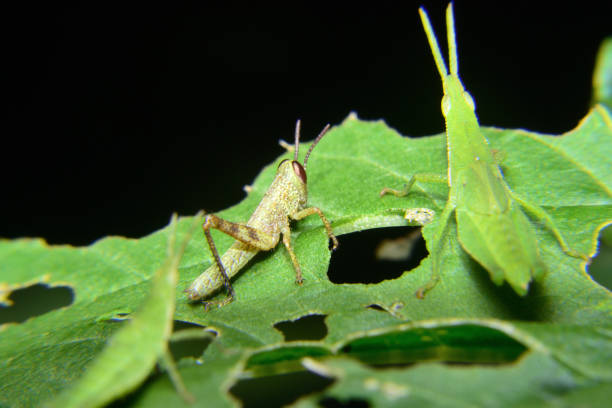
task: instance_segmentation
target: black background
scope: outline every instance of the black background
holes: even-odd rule
[[[351,110],[366,119],[384,119],[403,134],[418,136],[442,132],[443,120],[440,110],[441,87],[417,12],[418,5],[426,5],[439,39],[445,39],[443,16],[446,1],[413,2],[337,3],[298,2],[281,8],[232,2],[156,3],[108,2],[21,4],[4,11],[5,30],[3,51],[5,118],[2,122],[0,237],[43,236],[50,242],[85,245],[105,235],[143,236],[166,225],[172,212],[190,216],[198,210],[217,211],[239,202],[244,196],[243,185],[251,183],[259,170],[283,152],[277,140],[291,140],[296,119],[301,117],[303,140],[311,140],[326,123],[339,124]],[[599,44],[612,30],[606,2],[561,3],[456,1],[455,13],[461,77],[475,100],[481,124],[523,128],[548,133],[562,133],[573,128],[588,110],[594,61]]]

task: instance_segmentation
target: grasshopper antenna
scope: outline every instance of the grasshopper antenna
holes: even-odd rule
[[[314,141],[307,152],[305,157],[304,160],[303,166],[305,171],[307,166],[307,162],[310,154],[314,148],[330,128],[330,124],[327,124]]]
[[[294,157],[294,161],[297,161],[298,159],[299,142],[300,136],[301,122],[299,118],[296,123],[295,134],[295,142]]]

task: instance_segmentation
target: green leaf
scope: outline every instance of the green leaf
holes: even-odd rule
[[[73,305],[32,318],[21,324],[6,324],[1,327],[0,364],[0,402],[14,406],[32,406],[51,399],[60,391],[82,377],[90,363],[96,366],[88,381],[107,386],[102,397],[110,397],[120,394],[140,382],[151,369],[169,332],[175,295],[176,267],[181,251],[167,258],[166,246],[171,235],[167,228],[152,236],[138,240],[119,238],[106,238],[87,248],[74,248],[67,246],[48,247],[42,240],[3,241],[0,245],[0,263],[3,269],[3,286],[7,292],[29,283],[45,281],[52,285],[69,285],[75,293]],[[107,339],[124,325],[115,317],[134,312],[151,288],[152,280],[156,270],[168,277],[161,276],[142,311],[124,329],[119,331],[112,347],[107,349],[96,363],[91,360],[104,349]],[[191,221],[182,219],[178,226],[178,237],[184,237]],[[113,375],[118,375],[121,379],[118,383]],[[114,370],[125,368],[121,373]]]
[[[178,269],[180,276],[176,291],[176,319],[201,325],[219,335],[200,360],[184,360],[178,365],[187,387],[199,399],[207,397],[193,386],[202,383],[205,390],[219,389],[225,404],[232,404],[225,393],[244,365],[252,361],[249,370],[262,373],[276,370],[276,364],[290,363],[298,357],[339,353],[353,339],[406,330],[404,325],[443,319],[465,319],[463,324],[494,321],[503,335],[493,335],[495,351],[511,345],[540,353],[544,344],[552,363],[562,365],[575,376],[609,381],[610,354],[609,331],[594,330],[609,325],[612,309],[611,293],[590,279],[582,262],[566,257],[546,227],[535,225],[543,256],[551,271],[535,284],[525,298],[517,297],[508,287],[493,286],[484,270],[463,252],[456,238],[456,225],[452,222],[441,261],[442,273],[440,284],[423,300],[416,299],[413,292],[430,278],[431,265],[429,258],[401,277],[376,284],[333,284],[326,273],[330,257],[327,236],[317,216],[295,223],[292,238],[306,280],[302,286],[294,285],[295,273],[284,246],[257,257],[233,280],[237,300],[226,306],[205,312],[199,304],[189,304],[182,290],[213,262],[203,235],[197,234],[188,244]],[[77,380],[121,324],[112,319],[119,313],[133,313],[148,293],[153,275],[165,259],[168,228],[141,239],[105,238],[88,247],[50,246],[37,239],[0,241],[0,301],[8,303],[12,291],[38,282],[72,287],[75,296],[72,305],[32,318],[20,324],[4,324],[0,329],[0,405],[33,406],[52,398]],[[444,135],[418,139],[405,138],[381,122],[363,122],[352,115],[323,139],[311,156],[308,169],[310,204],[321,208],[339,235],[371,228],[409,225],[402,215],[407,208],[424,207],[440,211],[449,195],[446,185],[416,185],[416,193],[403,198],[378,196],[384,186],[401,186],[414,173],[444,173],[447,167]],[[612,219],[612,132],[608,112],[596,106],[576,129],[561,136],[540,135],[520,130],[483,129],[493,149],[504,152],[503,172],[511,188],[548,211],[571,246],[584,253],[595,253],[597,232]],[[275,324],[313,314],[323,315],[328,334],[320,342],[309,342],[305,348],[289,350]],[[253,190],[240,204],[218,214],[229,221],[246,222],[263,195],[284,155],[264,169],[253,185]],[[158,401],[151,394],[177,399],[164,375],[147,384],[134,401]],[[229,247],[233,239],[217,231],[212,233],[220,253]],[[264,350],[276,350],[267,366],[254,357]],[[176,239],[183,237],[191,219],[179,220]],[[580,349],[589,336],[596,336],[599,347]],[[470,344],[456,347],[456,355],[469,355]],[[436,218],[422,230],[427,241]],[[432,349],[414,356],[414,360],[431,357]],[[341,235],[339,251],[352,251],[343,245]],[[525,333],[521,340],[508,332]]]
[[[576,325],[523,322],[512,322],[490,319],[455,319],[428,320],[351,333],[344,340],[331,345],[307,343],[288,343],[261,349],[249,357],[246,363],[248,368],[257,372],[281,372],[301,357],[319,357],[337,354],[345,354],[371,364],[400,364],[431,360],[470,363],[500,363],[513,361],[527,350],[533,350],[545,353],[570,369],[577,375],[584,378],[612,380],[612,331],[612,326],[596,327]]]
[[[442,317],[483,317],[559,322],[575,322],[579,317],[583,324],[608,322],[611,310],[610,293],[592,282],[584,270],[583,262],[564,256],[554,238],[545,228],[538,226],[538,238],[542,244],[544,258],[554,272],[547,274],[533,289],[531,297],[520,299],[490,284],[480,267],[467,256],[456,242],[455,224],[450,225],[449,244],[443,256],[443,273],[441,282],[425,301],[417,300],[412,293],[430,277],[429,260],[399,278],[374,285],[330,283],[325,273],[329,253],[325,234],[318,219],[312,217],[296,225],[295,234],[296,252],[304,270],[305,283],[301,288],[293,283],[294,273],[284,248],[280,247],[270,256],[253,263],[233,282],[238,299],[226,307],[203,313],[201,308],[179,301],[176,313],[181,319],[215,327],[221,331],[228,327],[251,334],[261,344],[281,341],[281,335],[272,327],[275,323],[314,313],[325,315],[329,333],[324,341],[333,343],[355,328],[367,329],[403,320],[417,320]],[[381,122],[364,122],[350,118],[325,138],[312,155],[309,170],[311,204],[320,207],[333,222],[335,232],[341,234],[368,228],[408,224],[400,217],[406,208],[429,207],[439,211],[446,201],[446,186],[426,185],[419,186],[425,194],[412,194],[405,198],[387,197],[379,198],[378,193],[383,186],[401,185],[413,173],[444,172],[445,158],[444,140],[441,136],[421,139],[402,138]],[[573,248],[585,253],[594,253],[597,231],[612,219],[612,132],[606,122],[606,112],[596,109],[573,131],[561,137],[543,136],[523,131],[484,129],[493,148],[506,152],[503,168],[508,184],[519,193],[544,207],[551,215]],[[275,165],[268,167],[256,181],[253,192],[241,205],[221,214],[227,219],[241,221],[246,219],[272,179]],[[216,233],[215,241],[222,252],[233,240]],[[366,308],[373,303],[390,312],[386,315]],[[423,230],[427,241],[436,219]],[[182,275],[184,287],[197,275]],[[598,152],[588,155],[589,146],[598,146]],[[344,250],[340,236],[340,251]]]
[[[303,364],[309,369],[317,374],[337,379],[334,385],[321,395],[312,396],[299,402],[295,407],[315,407],[322,397],[333,398],[344,404],[357,400],[365,400],[370,406],[381,407],[462,407],[475,406],[500,407],[523,406],[530,403],[544,403],[575,385],[575,380],[558,364],[543,353],[531,353],[515,364],[505,366],[473,367],[450,366],[436,363],[422,364],[415,367],[375,369],[347,359],[335,359],[322,362],[306,359]]]
[[[107,345],[92,364],[88,366],[85,374],[75,385],[64,392],[49,405],[56,407],[95,407],[102,406],[136,388],[149,374],[156,362],[167,349],[167,341],[171,335],[175,301],[174,293],[178,276],[178,266],[185,247],[191,237],[193,230],[187,234],[179,248],[175,248],[176,215],[174,215],[171,222],[168,240],[167,258],[154,275],[151,290],[144,302],[133,316],[109,341]]]
[[[199,406],[229,407],[236,406],[236,401],[229,397],[228,391],[243,367],[243,352],[239,349],[228,349],[221,339],[217,339],[206,351],[203,362],[199,363],[192,359],[184,360],[179,365],[179,370],[186,387],[190,392]],[[155,378],[144,391],[135,395],[130,401],[131,406],[156,407],[194,406],[187,403],[178,396],[168,376],[163,375]]]
[[[610,110],[612,110],[612,37],[607,37],[602,43],[597,55],[593,79],[593,104],[600,103],[606,106]]]

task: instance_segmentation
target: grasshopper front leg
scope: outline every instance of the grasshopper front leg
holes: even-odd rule
[[[428,173],[419,173],[417,174],[413,174],[405,185],[403,190],[397,190],[390,188],[386,187],[381,190],[379,194],[381,198],[382,197],[387,194],[391,194],[397,197],[403,197],[407,195],[413,187],[415,182],[432,183],[448,183],[448,178],[444,175]],[[428,196],[430,194],[424,193]]]
[[[317,214],[320,218],[326,230],[328,237],[333,241],[332,250],[334,250],[338,247],[338,243],[337,239],[333,233],[330,223],[320,209],[316,207],[309,207],[298,211],[290,216],[293,220],[300,220],[310,215]],[[283,242],[288,251],[296,273],[296,283],[302,284],[303,280],[302,275],[301,268],[291,245],[290,230],[287,225],[282,231],[283,237]]]
[[[333,242],[332,250],[335,250],[338,246],[338,241],[332,231],[331,224],[327,219],[321,210],[317,207],[308,207],[297,212],[289,216],[294,220],[300,220],[306,217],[314,214],[318,215],[324,225],[328,236]]]
[[[449,200],[445,206],[440,219],[437,229],[433,235],[433,241],[431,245],[430,250],[432,261],[432,273],[428,282],[416,291],[416,295],[419,299],[423,299],[426,293],[435,287],[440,278],[439,267],[439,256],[442,250],[442,239],[447,228],[448,222],[456,207],[454,201]],[[409,194],[415,182],[436,183],[448,183],[448,179],[445,175],[426,173],[421,173],[412,175],[402,191],[389,188],[383,188],[380,193],[380,198],[387,194],[391,194],[397,197],[403,197]],[[409,208],[406,212],[405,216],[408,220],[411,213]]]

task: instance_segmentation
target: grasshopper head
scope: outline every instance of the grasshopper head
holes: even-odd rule
[[[462,115],[473,116],[475,109],[475,105],[472,97],[464,88],[459,77],[458,58],[457,53],[452,3],[449,3],[446,12],[447,31],[449,55],[450,73],[445,62],[440,50],[435,34],[425,10],[421,7],[419,11],[421,18],[435,62],[443,83],[444,96],[442,100],[442,112],[446,119],[454,117],[466,117]]]
[[[301,206],[305,204],[307,199],[307,178],[305,170],[301,163],[296,160],[284,159],[279,165],[277,172],[277,178],[283,181],[284,186],[283,188],[285,192],[289,193],[289,195],[295,197]]]
[[[277,174],[282,174],[284,178],[288,180],[295,179],[300,184],[307,185],[307,176],[304,167],[297,160],[293,160],[285,159],[279,163]]]
[[[287,191],[291,190],[295,192],[299,198],[300,205],[305,205],[307,198],[307,177],[306,168],[309,156],[313,149],[325,134],[329,128],[329,124],[322,130],[308,150],[304,159],[303,165],[299,162],[298,157],[300,133],[300,119],[296,123],[295,137],[294,156],[293,160],[285,159],[278,165],[277,176],[286,183],[285,188]]]
[[[298,161],[294,160],[285,159],[280,162],[277,171],[277,175],[281,177],[286,180],[291,180],[292,184],[303,185],[305,186],[307,183],[307,176],[304,167]]]

